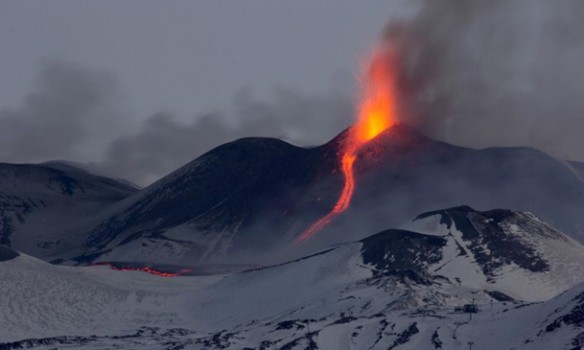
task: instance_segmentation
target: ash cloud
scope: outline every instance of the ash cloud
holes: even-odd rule
[[[494,146],[531,146],[565,159],[584,160],[584,138],[580,137],[584,126],[584,35],[584,21],[580,18],[584,12],[584,2],[577,0],[548,1],[544,0],[491,1],[475,0],[427,0],[418,15],[410,22],[390,25],[388,33],[402,38],[404,61],[402,85],[404,93],[404,112],[402,117],[429,135],[453,143],[478,148]]]
[[[33,90],[17,108],[0,110],[0,161],[17,163],[24,162],[32,163],[53,160],[75,161],[77,165],[104,175],[128,179],[141,185],[147,185],[214,147],[238,138],[254,136],[278,137],[299,145],[316,145],[327,141],[351,123],[353,110],[351,98],[339,88],[320,95],[309,95],[286,88],[276,89],[268,100],[257,99],[249,89],[243,89],[235,95],[231,106],[225,110],[193,115],[188,121],[169,113],[159,112],[140,120],[124,109],[124,95],[114,74],[97,70],[74,63],[61,61],[46,61],[41,67]]]
[[[170,113],[156,113],[143,122],[138,133],[123,136],[113,142],[108,149],[105,162],[92,165],[105,173],[128,178],[143,184],[149,183],[170,172],[216,146],[239,138],[253,136],[278,137],[300,145],[313,145],[325,142],[350,124],[352,119],[352,101],[341,93],[334,92],[320,96],[311,96],[287,89],[277,89],[270,101],[261,101],[254,97],[250,90],[244,89],[235,95],[232,109],[227,112],[215,112],[194,116],[190,122],[180,121]]]
[[[18,108],[0,110],[0,161],[11,162],[35,162],[52,159],[86,159],[94,154],[94,149],[107,140],[125,123],[120,113],[121,94],[119,93],[115,78],[112,74],[91,69],[69,62],[52,61],[43,63],[34,89],[24,100]]]

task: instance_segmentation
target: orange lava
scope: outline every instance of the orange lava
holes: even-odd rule
[[[160,271],[150,267],[144,266],[145,267],[123,266],[118,266],[112,263],[105,262],[101,262],[94,265],[105,265],[110,267],[111,269],[119,271],[140,271],[148,273],[154,275],[165,277],[175,277],[182,276],[191,272],[193,272],[189,269],[182,269],[177,272],[168,272]]]
[[[395,63],[396,55],[389,49],[377,49],[370,60],[363,82],[362,95],[358,110],[358,120],[354,128],[353,139],[348,151],[355,151],[364,144],[395,124],[397,122],[396,113],[396,88],[395,84],[396,80]]]
[[[343,190],[337,202],[332,210],[324,216],[315,222],[296,239],[296,243],[301,243],[311,238],[319,231],[327,225],[339,214],[346,210],[348,207],[354,191],[355,184],[353,170],[353,165],[356,159],[356,156],[352,154],[344,154],[342,160],[342,170],[345,178]]]
[[[366,72],[363,76],[362,87],[362,94],[358,109],[358,119],[356,124],[349,130],[349,134],[343,145],[340,159],[341,167],[344,177],[344,185],[340,196],[332,210],[315,222],[296,238],[295,243],[303,243],[311,238],[349,207],[355,188],[355,179],[353,167],[356,160],[359,149],[365,144],[385,130],[391,127],[397,123],[396,112],[396,100],[395,53],[389,48],[378,48],[374,52],[368,63]]]

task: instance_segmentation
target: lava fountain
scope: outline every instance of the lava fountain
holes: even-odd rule
[[[339,154],[340,167],[344,177],[344,185],[338,200],[330,212],[316,221],[296,238],[295,243],[303,243],[311,238],[349,207],[355,188],[354,164],[357,160],[360,148],[379,134],[397,123],[396,110],[396,60],[397,56],[395,50],[390,47],[376,48],[367,62],[361,81],[361,93],[357,110],[357,122],[350,130],[342,145]]]

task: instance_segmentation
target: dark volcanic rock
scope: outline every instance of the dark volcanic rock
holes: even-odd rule
[[[309,150],[293,146],[280,140],[264,138],[248,138],[232,142],[216,148],[144,190],[128,208],[94,228],[87,242],[91,246],[101,247],[120,235],[126,236],[133,233],[146,234],[150,232],[164,230],[183,224],[191,222],[200,230],[221,231],[237,226],[239,230],[249,229],[261,222],[268,227],[271,222],[279,222],[285,230],[285,216],[292,211],[307,185],[312,182],[326,164],[322,163],[320,169],[317,165],[322,158],[318,149]],[[249,230],[246,237],[253,239],[254,231]],[[334,165],[331,161],[329,168]]]
[[[407,231],[401,230],[387,230],[362,240],[363,245],[361,251],[364,263],[372,265],[376,268],[375,274],[394,275],[402,277],[407,277],[419,283],[429,283],[431,278],[427,272],[427,266],[438,262],[442,259],[442,249],[447,242],[444,238]]]
[[[584,328],[584,292],[575,298],[576,305],[567,313],[556,319],[545,327],[545,332],[552,332],[566,325],[569,325],[580,329]]]
[[[0,246],[0,262],[11,260],[19,256],[20,254],[17,252],[5,246],[1,245]]]
[[[549,263],[520,235],[511,234],[514,228],[530,229],[532,235],[563,239],[562,234],[541,222],[534,223],[536,219],[525,214],[507,210],[498,209],[481,212],[475,210],[468,206],[462,206],[443,210],[425,213],[416,218],[421,219],[438,214],[441,219],[441,223],[445,224],[450,228],[454,225],[462,234],[463,241],[469,242],[467,246],[471,251],[475,259],[482,268],[485,275],[492,276],[495,270],[505,265],[513,264],[533,272],[541,272],[549,270]]]

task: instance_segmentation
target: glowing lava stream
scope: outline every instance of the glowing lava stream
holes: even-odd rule
[[[342,160],[342,170],[345,178],[344,182],[344,186],[340,196],[337,202],[332,210],[314,223],[297,238],[295,242],[297,243],[301,243],[309,239],[328,224],[339,214],[346,210],[348,207],[354,191],[355,184],[354,180],[353,167],[356,157],[354,154],[344,154]]]
[[[344,185],[340,196],[332,210],[315,222],[294,240],[296,244],[305,242],[326,226],[337,216],[343,212],[349,207],[355,188],[355,180],[353,168],[359,149],[369,141],[385,130],[396,124],[396,74],[395,70],[396,56],[394,51],[389,47],[375,50],[370,60],[363,78],[363,94],[359,105],[358,122],[349,130],[349,134],[342,145],[343,149],[340,165],[344,176]]]
[[[193,271],[189,269],[182,269],[176,272],[168,272],[160,271],[156,269],[146,266],[142,267],[126,266],[119,266],[113,263],[105,262],[99,262],[95,264],[96,266],[100,265],[104,265],[109,267],[113,270],[120,271],[140,271],[148,273],[154,275],[165,277],[175,277],[182,276]]]

